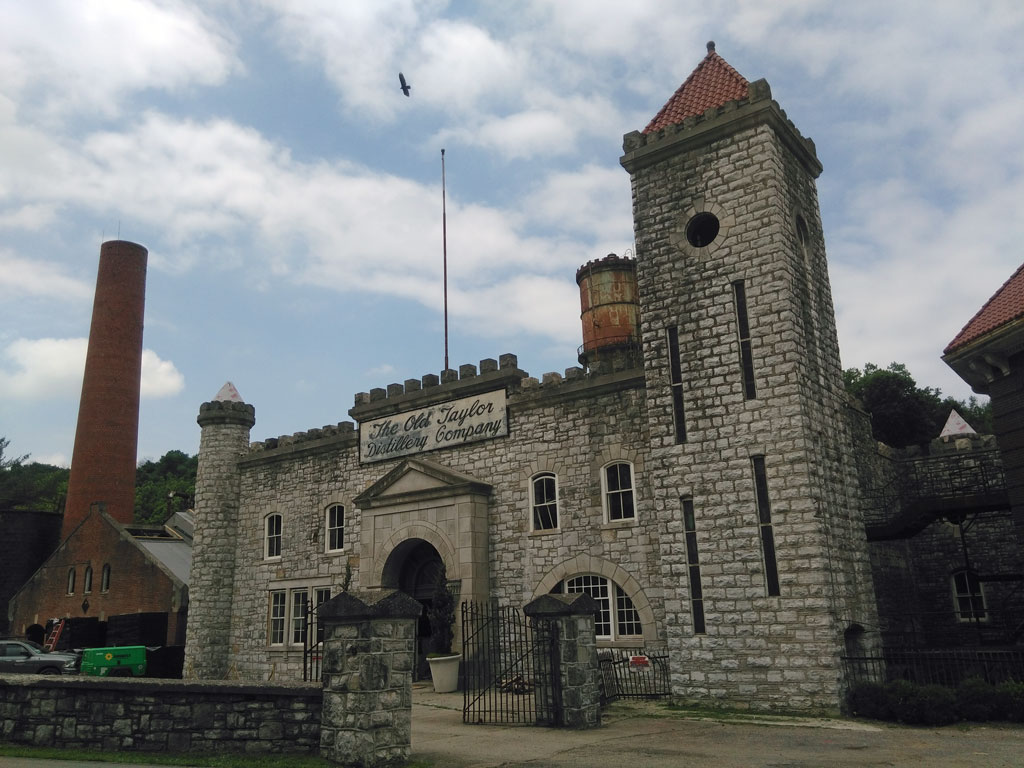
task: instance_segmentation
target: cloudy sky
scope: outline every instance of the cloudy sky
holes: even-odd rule
[[[587,260],[633,247],[628,176],[618,164],[623,133],[642,128],[704,56],[706,40],[749,81],[763,77],[802,132],[815,140],[825,170],[819,185],[844,366],[904,361],[920,382],[963,398],[971,392],[939,359],[944,346],[1022,261],[1024,192],[1024,3],[905,2],[606,0],[453,1],[431,0],[0,0],[0,430],[14,453],[57,464],[70,461],[100,243],[118,237],[146,245],[149,255],[139,459],[198,449],[197,408],[230,379],[257,411],[256,440],[346,420],[355,393],[443,368],[440,149],[446,149],[451,367],[512,351],[534,376],[574,365],[580,331],[575,269]],[[399,92],[398,71],[413,85],[411,99]]]

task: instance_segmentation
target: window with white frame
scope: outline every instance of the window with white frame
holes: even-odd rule
[[[982,585],[975,571],[961,570],[952,575],[954,595],[954,601],[958,619],[961,622],[987,621],[987,614],[985,598]]]
[[[284,645],[285,633],[287,607],[287,595],[285,590],[274,590],[269,593],[268,640],[270,645]]]
[[[292,646],[304,646],[307,640],[319,641],[323,639],[323,629],[318,623],[314,611],[331,597],[331,587],[302,585],[288,588],[272,589],[268,592],[268,645],[285,648]]]
[[[635,510],[632,465],[628,462],[616,462],[603,467],[602,478],[603,493],[606,521],[613,522],[623,520],[631,520],[635,518]]]
[[[557,480],[555,474],[548,472],[543,472],[533,476],[530,487],[531,496],[532,524],[532,530],[536,531],[557,529],[559,526],[557,496]]]
[[[290,641],[292,644],[303,645],[306,640],[307,624],[308,590],[304,588],[291,590],[291,637]]]
[[[70,568],[68,572],[67,585],[67,594],[74,594],[75,590],[76,582],[76,572],[74,568]]]
[[[83,584],[83,594],[90,594],[92,591],[93,571],[91,565],[88,565],[85,570]]]
[[[340,504],[333,504],[328,507],[326,511],[326,546],[327,552],[343,551],[344,545],[345,507]]]
[[[552,591],[561,594],[585,593],[594,598],[598,605],[598,610],[595,616],[595,633],[598,640],[613,640],[642,637],[643,632],[639,614],[630,598],[618,584],[605,577],[592,574],[581,574],[560,582]]]
[[[281,558],[282,542],[282,515],[276,513],[267,516],[265,520],[264,555],[265,559],[277,558]]]

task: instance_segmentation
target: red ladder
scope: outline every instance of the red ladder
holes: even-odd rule
[[[48,636],[44,644],[44,649],[48,652],[54,651],[62,633],[66,620],[65,618],[61,618],[54,623]]]

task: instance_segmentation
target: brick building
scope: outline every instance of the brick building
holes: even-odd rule
[[[594,261],[579,270],[584,338],[579,367],[533,379],[510,354],[358,394],[348,422],[249,444],[256,409],[228,392],[200,407],[201,439],[185,674],[197,677],[284,678],[301,676],[305,610],[338,591],[347,578],[358,588],[397,587],[423,600],[442,569],[461,598],[517,606],[550,591],[587,592],[599,600],[599,641],[604,648],[660,648],[670,655],[672,692],[683,699],[769,708],[837,707],[846,685],[840,655],[876,645],[877,619],[815,187],[821,168],[813,148],[772,99],[767,82],[745,80],[709,46],[708,55],[645,129],[625,136],[622,164],[631,176],[637,257]]]
[[[164,526],[122,525],[96,505],[10,600],[11,632],[20,636],[39,637],[52,618],[71,618],[69,630],[65,631],[61,647],[116,645],[183,645],[188,604],[188,576],[191,560],[192,515],[177,512]]]

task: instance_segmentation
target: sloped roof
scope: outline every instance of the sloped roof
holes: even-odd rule
[[[968,344],[988,333],[1024,316],[1024,265],[1022,265],[985,304],[963,328],[944,350],[945,355]]]
[[[655,132],[667,126],[681,123],[685,118],[702,114],[709,108],[722,106],[727,102],[748,97],[748,81],[715,52],[714,42],[709,42],[707,55],[641,133],[647,134]]]

